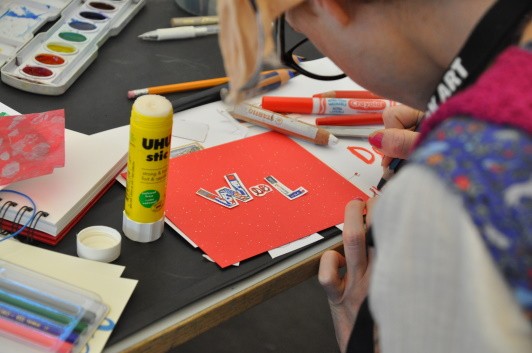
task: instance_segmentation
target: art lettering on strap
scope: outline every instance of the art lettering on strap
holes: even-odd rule
[[[442,77],[428,103],[425,119],[437,110],[439,106],[456,93],[474,82],[490,63],[497,54],[517,40],[518,30],[523,24],[523,20],[532,9],[532,2],[525,0],[506,0],[497,2],[493,6],[479,22],[462,48]]]

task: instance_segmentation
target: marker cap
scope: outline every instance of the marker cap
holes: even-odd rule
[[[150,223],[145,223],[137,222],[129,218],[124,211],[123,214],[123,222],[122,229],[125,235],[130,239],[134,241],[145,243],[154,241],[160,238],[164,229],[164,216],[157,221]]]
[[[111,262],[115,260],[119,257],[121,250],[121,234],[116,229],[104,226],[91,226],[80,231],[77,235],[77,252],[78,256],[87,259],[104,262]]]
[[[262,108],[268,110],[280,113],[292,113],[311,114],[313,110],[314,103],[314,99],[309,97],[292,97],[270,96],[262,96]]]

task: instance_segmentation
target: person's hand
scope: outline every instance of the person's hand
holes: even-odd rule
[[[344,256],[336,251],[327,251],[322,255],[319,268],[318,279],[325,291],[327,296],[331,312],[337,340],[341,351],[345,352],[359,309],[368,292],[371,268],[372,248],[369,253],[366,247],[366,227],[370,225],[371,209],[375,198],[371,198],[367,203],[359,199],[352,200],[346,205],[343,233]],[[366,225],[364,223],[363,213],[366,208]],[[344,267],[346,273],[342,273]]]
[[[409,155],[413,145],[417,137],[418,133],[413,131],[424,113],[404,105],[397,105],[385,109],[383,113],[383,118],[385,129],[375,131],[369,136],[368,140],[370,144],[384,155],[382,162],[382,166],[386,168],[390,163],[393,158],[406,159]]]

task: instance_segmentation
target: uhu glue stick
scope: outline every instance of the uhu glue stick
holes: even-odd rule
[[[167,178],[171,141],[173,110],[171,103],[164,97],[157,95],[144,95],[136,99],[132,107],[130,123],[130,137],[127,170],[127,178],[125,204],[123,218],[123,232],[129,239],[140,242],[148,242],[156,240],[161,236],[164,226],[164,205],[166,192]]]

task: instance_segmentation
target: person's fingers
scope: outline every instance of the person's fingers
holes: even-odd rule
[[[394,158],[399,158],[404,159],[408,157],[414,142],[418,135],[412,132],[415,128],[423,116],[423,112],[404,105],[398,105],[386,108],[382,114],[385,127],[385,129],[375,131],[367,138],[371,145],[384,155],[381,164],[386,169]]]
[[[373,208],[374,206],[376,201],[378,200],[378,196],[374,196],[366,201],[366,220],[365,218],[366,224],[366,228],[372,225]]]
[[[385,129],[374,131],[368,138],[369,143],[387,157],[406,159],[409,155],[419,133],[408,130],[393,128]]]
[[[387,168],[393,160],[393,158],[385,155],[383,155],[381,162],[381,166]]]
[[[339,274],[339,270],[346,265],[345,258],[338,252],[330,250],[325,252],[321,257],[318,274],[318,278],[319,282],[325,291],[329,300],[334,303],[338,302],[341,298],[344,291],[344,282]]]
[[[382,114],[384,125],[387,128],[409,129],[413,129],[417,125],[423,114],[423,112],[404,105],[395,105],[397,106],[392,106],[385,109]]]
[[[345,209],[343,236],[343,241],[347,272],[350,273],[359,275],[364,272],[367,266],[365,231],[363,212],[365,208],[365,202],[356,198],[348,203]]]

